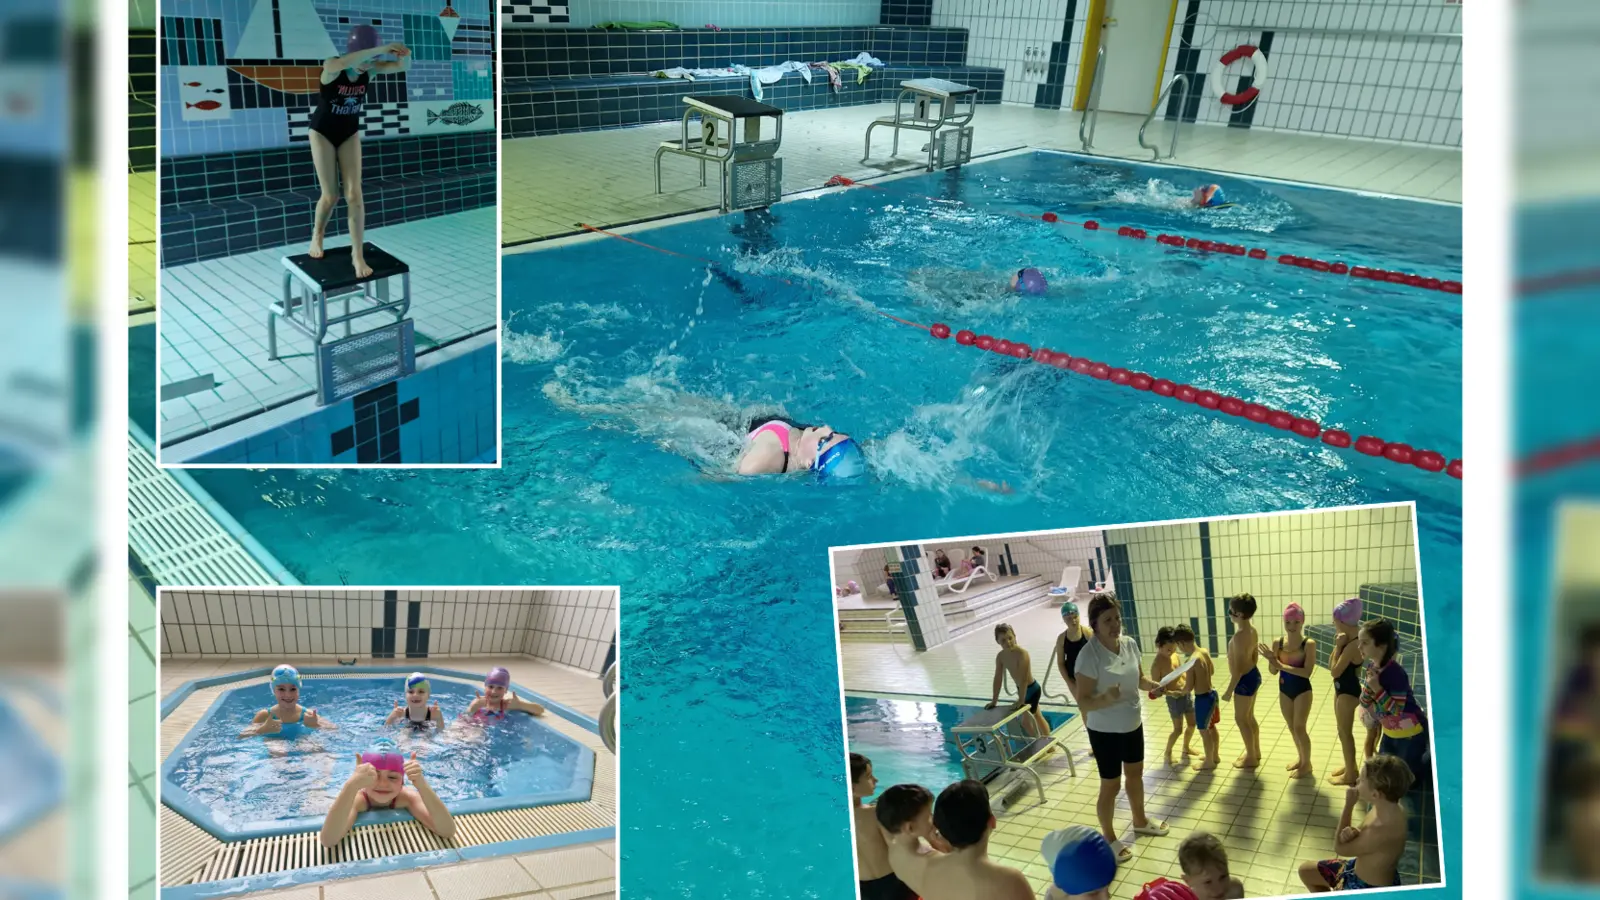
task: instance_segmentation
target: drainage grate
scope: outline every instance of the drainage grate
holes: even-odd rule
[[[327,405],[353,396],[358,393],[412,374],[415,370],[414,325],[410,318],[393,324],[318,345],[316,350],[319,369],[319,405]]]
[[[774,157],[733,163],[730,172],[730,208],[735,210],[760,207],[767,207],[777,204],[781,199],[782,159]]]
[[[169,473],[159,468],[153,456],[130,433],[128,443],[129,548],[158,584],[223,585],[274,585],[278,583]]]

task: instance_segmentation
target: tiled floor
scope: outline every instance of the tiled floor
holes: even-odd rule
[[[284,900],[484,900],[516,897],[520,900],[575,900],[616,896],[615,843],[608,841],[568,848],[346,880],[249,895]],[[159,691],[152,691],[156,674],[144,648],[159,646],[152,603],[141,591],[132,594],[130,613],[130,662],[131,674],[130,743],[133,753],[133,794],[130,798],[133,839],[131,857],[134,900],[150,898],[154,880],[154,819],[157,695],[164,697],[189,680],[232,671],[261,668],[262,658],[163,659]],[[468,671],[486,670],[497,665],[509,668],[517,682],[538,690],[545,697],[596,718],[604,701],[595,676],[521,656],[515,657],[441,657],[429,660],[431,664]],[[325,665],[329,660],[318,658],[272,659],[273,664]],[[143,830],[152,846],[141,848],[139,834]]]
[[[1217,834],[1228,851],[1232,873],[1243,880],[1249,897],[1305,893],[1296,873],[1297,861],[1330,857],[1345,788],[1327,784],[1326,775],[1342,764],[1328,675],[1318,673],[1310,726],[1316,779],[1291,779],[1284,768],[1295,760],[1294,747],[1278,707],[1278,694],[1269,678],[1259,695],[1256,710],[1266,762],[1251,773],[1231,766],[1243,751],[1230,704],[1223,704],[1220,752],[1222,766],[1210,773],[1165,766],[1160,756],[1171,727],[1163,706],[1146,705],[1146,814],[1169,824],[1171,836],[1160,838],[1139,837],[1132,845],[1134,859],[1121,867],[1110,894],[1130,898],[1155,877],[1180,878],[1175,849],[1184,836],[1199,829]],[[990,695],[996,646],[985,630],[919,654],[907,645],[842,643],[843,682],[847,692],[908,694],[936,697],[986,698]],[[1069,778],[1065,763],[1044,764],[1047,801],[1040,807],[1035,794],[1017,801],[1013,813],[1002,818],[990,844],[992,857],[1023,870],[1041,893],[1049,877],[1038,848],[1045,834],[1069,824],[1096,825],[1095,802],[1099,785],[1080,719],[1074,719],[1061,733],[1076,759],[1078,777]],[[1043,680],[1061,624],[1056,605],[1050,604],[1010,617],[1021,644],[1029,650],[1036,678]],[[1119,797],[1117,823],[1125,840],[1133,840],[1126,797]],[[1045,693],[1065,693],[1059,675],[1052,672]],[[1226,685],[1225,659],[1218,666],[1217,680]],[[1437,861],[1437,841],[1424,848]]]
[[[163,385],[212,374],[217,387],[160,402],[160,442],[166,445],[315,392],[315,358],[303,333],[279,323],[279,361],[267,360],[265,317],[269,304],[281,296],[282,257],[306,251],[303,243],[163,269],[160,311],[160,381]],[[367,238],[410,264],[412,301],[409,315],[414,319],[417,352],[495,325],[498,255],[494,241],[496,209],[486,208],[369,230]],[[370,326],[382,324],[382,317],[374,317]]]
[[[698,163],[681,157],[663,158],[663,194],[654,193],[653,154],[658,142],[674,137],[681,127],[675,122],[629,128],[502,141],[503,241],[510,245],[574,231],[578,222],[603,226],[715,207],[718,202],[716,170],[709,168],[708,187],[700,188]],[[1461,199],[1461,153],[1455,150],[1246,129],[1192,125],[1184,127],[1175,164],[1454,202]],[[896,165],[885,166],[890,137],[878,130],[871,164],[860,163],[865,127],[874,117],[892,112],[892,104],[790,113],[786,117],[782,155],[786,193],[818,188],[835,173],[858,179],[896,171],[914,171],[921,140],[907,132]],[[984,154],[1022,147],[1080,150],[1078,114],[1011,105],[981,106],[974,120],[974,154]],[[1138,117],[1104,112],[1096,125],[1095,153],[1148,161],[1150,154],[1137,148]],[[1166,125],[1152,128],[1151,139],[1165,146]]]
[[[154,308],[156,292],[155,282],[156,252],[155,172],[128,173],[129,210],[129,311],[136,312]]]

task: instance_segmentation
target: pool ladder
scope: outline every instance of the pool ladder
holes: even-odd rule
[[[1190,82],[1187,74],[1178,74],[1167,83],[1141,125],[1138,134],[1138,142],[1141,147],[1153,153],[1153,160],[1175,157],[1179,132],[1190,95]],[[1162,103],[1181,81],[1183,85],[1182,101],[1179,106],[1177,117],[1174,121],[1170,146],[1166,157],[1162,157],[1159,147],[1146,142],[1145,136],[1146,130],[1162,107]]]
[[[616,690],[617,665],[614,661],[602,674],[602,690],[606,699],[600,714],[599,725],[601,738],[608,750],[615,754],[617,745],[616,736],[617,697]]]

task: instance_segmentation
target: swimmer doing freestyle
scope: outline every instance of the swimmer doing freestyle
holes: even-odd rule
[[[865,454],[858,442],[848,435],[836,432],[828,425],[815,426],[803,425],[782,417],[772,417],[752,421],[734,470],[740,475],[753,475],[814,473],[819,481],[826,483],[848,483],[864,479],[868,473]],[[997,483],[983,479],[961,479],[979,488],[996,493],[1011,494],[1014,490],[1004,481]]]

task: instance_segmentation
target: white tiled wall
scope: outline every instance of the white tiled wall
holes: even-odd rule
[[[1191,46],[1199,49],[1199,71],[1206,74],[1223,53],[1240,44],[1258,44],[1264,28],[1276,31],[1268,56],[1270,76],[1254,114],[1253,127],[1454,146],[1461,144],[1462,41],[1458,38],[1429,36],[1461,33],[1461,5],[1440,0],[1363,0],[1359,2],[1328,2],[1324,0],[1202,0]],[[1226,123],[1233,109],[1217,102],[1208,85],[1199,107],[1199,122]],[[1182,0],[1167,57],[1166,79],[1174,75],[1188,0]]]
[[[1216,617],[1208,629],[1226,635],[1226,597],[1249,592],[1259,602],[1258,623],[1264,635],[1274,635],[1280,611],[1292,601],[1302,605],[1311,624],[1327,623],[1337,602],[1355,595],[1362,584],[1418,581],[1410,507],[1399,506],[1242,519],[1220,519],[1209,522]],[[1110,542],[1126,544],[1142,633],[1153,634],[1156,627],[1199,619],[1206,624],[1205,590],[1198,523],[1110,530]]]
[[[1553,151],[1566,152],[1600,142],[1600,96],[1589,81],[1577,74],[1591,71],[1595,48],[1600,42],[1600,4],[1590,0],[1523,0],[1517,4],[1513,18],[1517,33],[1511,66],[1515,101],[1513,112],[1518,148],[1527,152]]]
[[[384,591],[329,588],[251,590],[162,590],[161,595],[161,654],[176,656],[298,656],[328,654],[330,658],[372,657],[372,629],[384,627]],[[406,659],[409,603],[418,601],[419,627],[428,630],[427,657],[524,654],[598,672],[617,629],[617,591],[608,589],[564,590],[397,590],[395,660]]]
[[[1005,75],[1002,99],[1006,102],[1034,105],[1037,85],[1047,82],[1051,43],[1061,40],[1069,0],[933,0],[931,25],[942,27],[959,27],[969,30],[967,63],[971,65],[1005,68]],[[1090,0],[1077,0],[1065,80],[1065,105],[1070,106],[1083,39],[1084,20]],[[1028,61],[1039,65],[1027,72]],[[1028,56],[1029,48],[1035,48],[1033,57]]]
[[[684,28],[699,28],[710,23],[722,27],[876,25],[879,21],[879,0],[804,0],[798,3],[787,0],[572,0],[569,13],[572,26],[589,27],[611,21],[647,22],[665,20]]]

